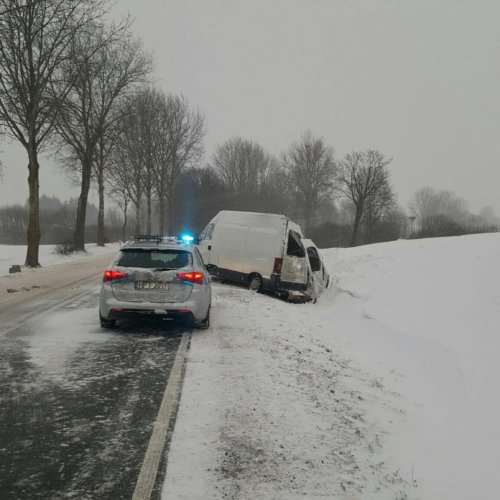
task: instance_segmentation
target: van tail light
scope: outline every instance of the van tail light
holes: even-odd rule
[[[178,279],[182,280],[181,281],[195,284],[199,284],[203,285],[204,283],[204,277],[203,273],[199,272],[187,272],[185,273],[180,273],[176,275]]]
[[[127,275],[129,274],[120,271],[112,270],[105,270],[104,273],[103,278],[103,282],[109,282],[123,279],[129,276]]]
[[[282,268],[283,258],[278,258],[277,256],[274,261],[273,274],[281,274]]]

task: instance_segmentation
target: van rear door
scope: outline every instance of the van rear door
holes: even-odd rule
[[[283,257],[283,262],[281,272],[281,281],[283,282],[298,283],[306,285],[308,280],[308,269],[306,251],[302,243],[302,238],[300,234],[293,230],[289,229],[287,243]]]
[[[312,244],[306,244],[309,263],[311,274],[311,285],[315,298],[327,287],[329,277],[327,272],[324,267],[322,260],[317,248]]]

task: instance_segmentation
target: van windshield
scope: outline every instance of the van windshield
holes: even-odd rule
[[[215,225],[212,223],[208,225],[204,228],[204,229],[200,235],[199,239],[202,240],[209,240],[211,239],[214,228]]]
[[[288,238],[287,251],[287,255],[292,256],[301,257],[305,257],[305,251],[302,245],[300,236],[297,232],[290,230],[289,233]]]

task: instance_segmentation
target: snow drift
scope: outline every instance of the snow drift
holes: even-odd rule
[[[500,311],[500,234],[488,234],[459,237],[395,242],[323,252],[333,283],[317,304],[293,305],[224,285],[214,286],[213,327],[207,332],[193,335],[179,412],[169,454],[164,494],[170,498],[364,498],[369,499],[438,498],[463,499],[496,497],[497,452],[500,442],[497,420],[500,404],[497,388]]]

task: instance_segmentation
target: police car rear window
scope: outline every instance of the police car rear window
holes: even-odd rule
[[[123,249],[120,253],[117,265],[123,267],[154,268],[160,268],[166,270],[182,268],[188,266],[192,266],[192,256],[190,252],[180,250],[142,249]]]

